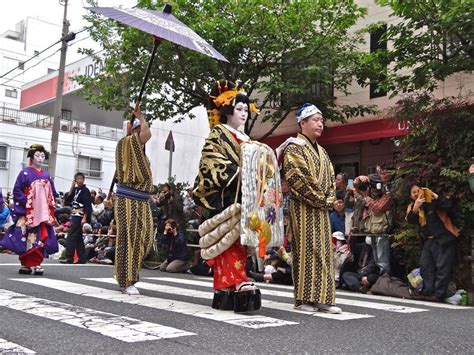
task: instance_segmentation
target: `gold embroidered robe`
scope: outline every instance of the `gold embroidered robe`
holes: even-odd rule
[[[329,215],[329,211],[335,200],[335,180],[333,166],[326,151],[319,144],[314,146],[306,136],[298,133],[298,138],[306,143],[302,146],[291,143],[284,149],[283,170],[285,179],[288,185],[292,196],[289,207],[290,213],[290,224],[293,235],[291,243],[292,249],[292,272],[294,284],[294,301],[296,306],[306,303],[335,304],[335,284],[334,280],[333,253],[331,242],[331,231]]]
[[[151,249],[154,233],[154,226],[150,207],[148,201],[142,201],[116,196],[114,210],[115,220],[117,227],[115,273],[117,281],[120,287],[127,287],[137,282],[143,259]],[[125,185],[130,188],[152,194],[153,189],[152,176],[149,160],[143,151],[141,142],[137,133],[119,139],[116,149],[116,166],[118,183]]]

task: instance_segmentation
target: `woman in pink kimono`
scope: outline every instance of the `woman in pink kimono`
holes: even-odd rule
[[[45,251],[51,254],[58,251],[58,245],[54,229],[56,222],[54,215],[56,190],[48,173],[42,170],[43,161],[48,158],[48,153],[42,145],[32,145],[28,152],[29,166],[22,170],[17,177],[13,191],[14,206],[13,211],[13,217],[15,224],[9,228],[0,244],[4,247],[17,253],[22,266],[19,271],[20,274],[26,274],[43,275],[44,270],[41,266]]]

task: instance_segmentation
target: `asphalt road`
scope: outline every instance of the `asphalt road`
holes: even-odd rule
[[[474,353],[474,308],[339,292],[338,304],[344,311],[342,315],[296,312],[292,306],[292,289],[286,286],[272,285],[261,285],[264,308],[252,315],[237,315],[233,312],[212,310],[210,305],[212,294],[212,279],[185,274],[175,275],[149,270],[141,271],[140,296],[121,295],[113,278],[113,267],[89,264],[83,265],[63,265],[51,260],[45,261],[45,276],[19,275],[17,256],[0,254],[0,352],[51,354],[154,354],[291,353],[399,353],[403,354],[424,353]]]

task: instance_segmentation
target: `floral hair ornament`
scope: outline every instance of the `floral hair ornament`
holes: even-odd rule
[[[217,108],[224,106],[230,105],[235,106],[235,101],[236,97],[239,93],[246,95],[246,92],[242,90],[237,90],[238,86],[234,89],[230,90],[227,90],[227,85],[222,89],[218,81],[218,86],[220,93],[217,97],[213,96],[209,96]],[[213,109],[208,111],[208,115],[209,123],[211,129],[220,123],[220,114],[218,109]],[[260,112],[254,103],[250,103],[249,108],[250,111],[259,114]],[[226,90],[228,91],[221,92],[221,90]]]
[[[306,118],[318,113],[322,115],[322,113],[314,104],[308,103],[304,103],[297,112],[297,117],[296,115],[297,123],[299,123]]]

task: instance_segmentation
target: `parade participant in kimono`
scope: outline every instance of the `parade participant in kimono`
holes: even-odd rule
[[[248,96],[237,91],[235,84],[226,80],[220,80],[213,85],[210,95],[209,116],[211,131],[205,142],[202,152],[199,168],[199,172],[196,178],[193,191],[193,199],[197,205],[203,207],[203,220],[210,219],[222,212],[237,201],[240,201],[239,176],[241,151],[240,144],[251,140],[243,131],[244,126],[254,106],[250,104]],[[245,291],[257,289],[254,285],[248,283],[246,271],[246,261],[247,257],[246,248],[237,240],[215,257],[210,259],[203,257],[213,269],[215,293],[213,307],[220,303],[219,297],[224,297],[224,292],[233,291]]]
[[[283,151],[283,168],[284,178],[288,185],[292,196],[290,203],[290,223],[293,236],[291,241],[292,253],[292,271],[294,283],[294,305],[296,309],[308,311],[317,311],[329,313],[341,313],[341,309],[335,306],[335,286],[333,260],[334,260],[331,242],[331,228],[329,212],[335,201],[335,181],[333,167],[327,153],[317,142],[324,129],[322,112],[314,105],[305,103],[297,112],[297,122],[301,130],[297,137],[288,139],[277,151]]]
[[[148,201],[153,190],[152,175],[149,161],[142,147],[151,137],[151,131],[138,105],[133,112],[134,118],[132,122],[128,121],[124,130],[127,135],[119,140],[116,149],[116,166],[117,188],[115,198],[115,218],[117,226],[115,270],[116,279],[123,292],[130,295],[138,295],[139,291],[134,285],[139,279],[139,274],[144,256],[148,254],[151,247],[154,229],[151,211]]]
[[[42,145],[35,144],[30,147],[27,154],[29,165],[20,172],[16,180],[13,191],[13,198],[14,202],[13,213],[15,224],[10,227],[1,242],[2,246],[19,254],[19,259],[21,263],[20,274],[26,274],[43,275],[44,270],[41,266],[45,251],[51,254],[58,251],[58,245],[54,229],[56,222],[54,214],[55,208],[55,198],[57,194],[53,182],[47,172],[42,170],[43,161],[48,158],[48,153]]]

